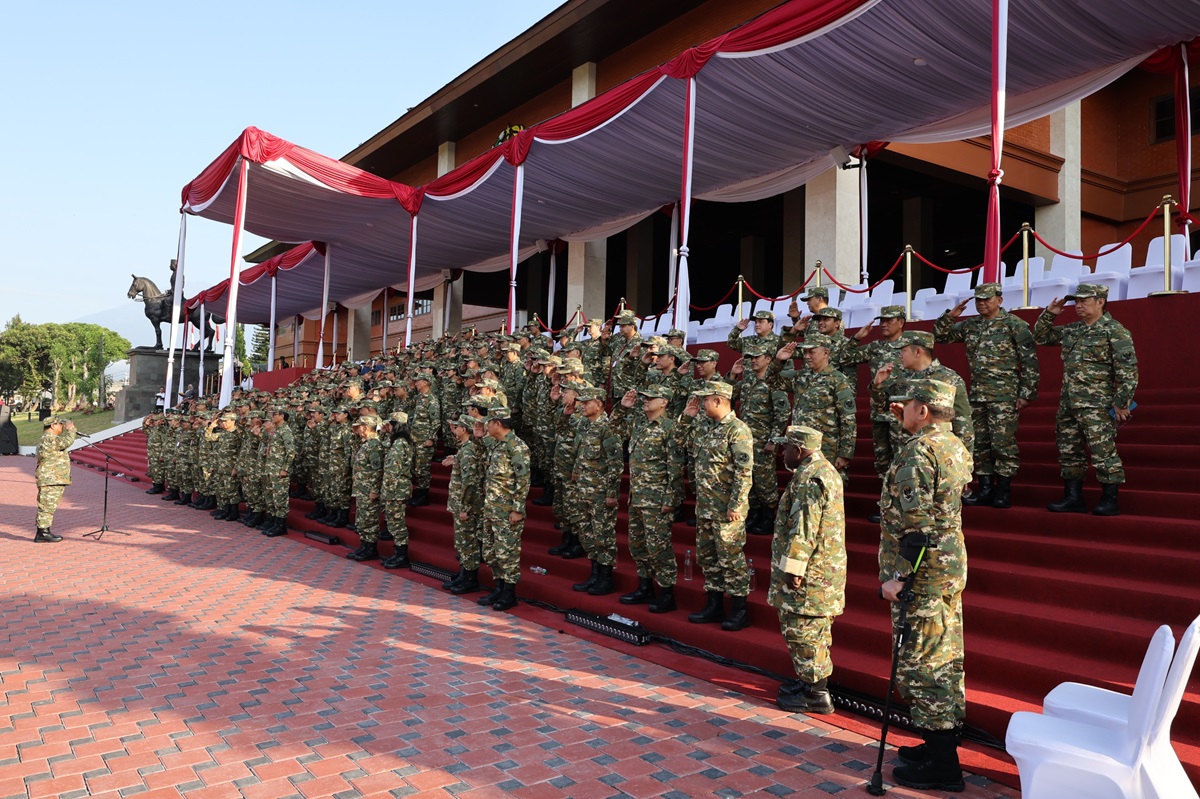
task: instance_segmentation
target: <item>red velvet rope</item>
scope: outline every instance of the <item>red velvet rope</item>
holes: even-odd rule
[[[777,302],[786,299],[793,298],[806,288],[809,282],[816,276],[817,272],[814,270],[797,289],[790,293],[777,297],[771,297],[765,296],[757,292],[747,281],[743,280],[744,287],[752,294],[759,299]]]
[[[914,250],[914,255],[923,263],[939,271],[949,274],[965,274],[977,271],[985,265],[982,263],[970,268],[965,268],[956,270],[943,268],[931,262],[919,253]],[[999,252],[1002,254],[1020,237],[1020,231],[1018,231],[1001,247]]]
[[[689,304],[690,309],[702,312],[713,310],[720,306],[727,299],[733,294],[737,286],[736,281],[723,297],[714,304],[710,306],[701,307],[693,304]]]
[[[663,309],[657,314],[646,316],[637,316],[635,313],[635,317],[643,322],[652,319],[658,319],[674,306],[676,298],[674,296]]]
[[[840,282],[831,274],[823,268],[821,269],[831,281],[840,288],[848,292],[859,294],[866,293],[876,288],[890,277],[902,261],[905,253],[901,253],[886,274],[878,281],[874,284],[864,289],[856,289],[845,285]]]
[[[1153,210],[1134,232],[1129,235],[1126,239],[1099,253],[1091,255],[1079,255],[1065,252],[1056,248],[1040,236],[1035,229],[1031,231],[1036,240],[1055,254],[1078,260],[1088,260],[1102,257],[1112,253],[1129,243],[1143,231],[1158,213],[1162,206],[1160,205]]]
[[[539,326],[545,331],[552,335],[556,335],[568,329],[575,320],[581,313],[578,311],[572,315],[563,326],[557,329],[552,329],[541,320],[540,317],[535,317]]]

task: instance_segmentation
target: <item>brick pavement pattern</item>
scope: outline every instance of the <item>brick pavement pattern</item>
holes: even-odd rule
[[[2,458],[0,462],[0,549],[3,631],[0,635],[0,797],[157,797],[281,799],[285,797],[698,797],[859,795],[875,764],[872,740],[508,614],[499,614],[400,575],[365,566],[290,538],[268,539],[246,528],[213,522],[205,513],[165,506],[136,485],[111,482],[109,526],[131,536],[108,534],[99,543],[80,536],[99,526],[102,477],[78,468],[55,521],[62,544],[33,543],[35,493],[32,458]],[[962,798],[1015,797],[1017,792],[973,775]],[[895,798],[931,795],[893,787]]]

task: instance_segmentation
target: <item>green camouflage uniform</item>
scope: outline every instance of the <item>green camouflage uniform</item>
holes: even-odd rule
[[[636,330],[633,336],[627,340],[618,335],[611,337],[609,344],[610,351],[612,355],[611,380],[611,396],[618,401],[627,391],[638,388],[638,367],[641,361],[631,357],[631,352],[638,346],[644,344],[642,336]]]
[[[264,501],[267,515],[280,518],[286,517],[289,511],[289,488],[291,480],[290,474],[296,453],[295,438],[288,424],[283,424],[267,437],[262,466]]]
[[[236,461],[236,480],[250,512],[265,512],[261,484],[259,460],[259,449],[261,441],[261,428],[255,433],[251,427],[247,427],[242,434]]]
[[[765,336],[759,336],[753,333],[753,319],[751,319],[751,325],[744,331],[735,325],[727,336],[727,346],[735,352],[742,353],[747,343],[751,343],[752,348],[762,347],[762,351],[774,355],[783,345],[781,337],[775,333],[771,333]],[[743,332],[749,332],[751,334],[743,337]]]
[[[654,421],[647,420],[643,412],[628,409],[618,403],[614,407],[611,423],[613,432],[629,441],[629,472],[628,545],[640,579],[653,578],[662,588],[675,585],[677,578],[677,562],[673,551],[671,529],[674,509],[683,501],[683,455],[674,440],[675,421],[664,414]]]
[[[240,504],[241,498],[238,483],[235,475],[242,434],[235,426],[233,430],[218,429],[214,432],[216,437],[213,446],[213,491],[218,505],[223,506]]]
[[[341,510],[349,509],[352,484],[351,473],[351,457],[353,450],[353,436],[348,421],[344,423],[330,422],[328,429],[328,436],[322,451],[323,483],[322,491],[327,508]]]
[[[432,389],[424,395],[417,391],[413,398],[412,410],[409,416],[409,429],[414,442],[413,477],[415,487],[419,490],[426,490],[430,487],[431,473],[431,462],[434,450],[434,445],[425,445],[425,441],[434,441],[441,423],[441,411],[439,402]]]
[[[751,507],[766,508],[773,514],[778,504],[778,483],[776,455],[773,449],[767,452],[766,447],[776,437],[782,435],[788,422],[789,410],[787,394],[777,377],[769,372],[762,379],[747,369],[739,381],[733,383],[734,393],[733,402],[738,409],[738,416],[750,429],[754,442],[753,480],[750,496]],[[756,342],[755,347],[762,346]]]
[[[703,573],[706,591],[722,591],[734,596],[749,596],[749,571],[744,552],[746,532],[745,523],[749,509],[748,500],[753,478],[754,439],[749,427],[731,411],[719,421],[696,422],[694,417],[682,415],[675,430],[676,446],[687,447],[692,457],[697,519],[697,561]],[[740,521],[727,521],[728,511],[738,512],[742,517]]]
[[[828,363],[821,372],[814,372],[806,366],[792,373],[793,402],[791,424],[811,427],[822,433],[821,449],[824,456],[832,464],[838,457],[853,458],[857,438],[856,415],[856,396],[845,376]],[[840,470],[843,481],[848,480],[848,470]],[[790,372],[784,371],[783,376],[788,377]]]
[[[162,458],[163,440],[163,428],[157,421],[162,418],[157,413],[145,417],[143,421],[142,430],[146,438],[147,456],[147,473],[152,484],[164,483]]]
[[[603,412],[594,420],[587,419],[577,410],[575,415],[580,417],[577,423],[574,447],[575,455],[570,483],[577,488],[577,497],[582,511],[577,532],[581,545],[591,560],[608,567],[616,563],[616,522],[618,508],[608,506],[606,500],[618,499],[624,464],[621,438],[611,429],[607,415]]]
[[[381,506],[381,482],[384,476],[384,453],[379,437],[368,437],[362,441],[354,456],[352,467],[353,493],[356,507],[355,522],[355,529],[363,543],[378,544],[380,531],[379,521]],[[402,542],[397,539],[396,546]]]
[[[412,495],[412,471],[413,445],[401,435],[388,444],[383,469],[380,497],[389,533],[393,536],[394,546],[406,545],[410,539],[406,519],[407,501]]]
[[[895,374],[901,370],[900,351],[885,339],[878,339],[855,349],[859,361],[868,363],[870,407],[875,472],[881,477],[887,474],[896,451],[894,443],[899,440],[899,430],[889,409],[888,383],[881,387],[874,386],[873,382],[876,371],[891,363]],[[847,340],[853,344],[857,344],[852,338]]]
[[[447,376],[440,381],[439,392],[438,396],[440,409],[442,413],[442,435],[444,443],[448,446],[453,446],[454,438],[450,425],[462,408],[464,397],[462,384]]]
[[[591,382],[597,386],[603,386],[608,381],[612,364],[607,343],[601,338],[587,339],[580,342],[581,352],[581,359],[584,365],[586,374],[590,375]]]
[[[571,533],[578,533],[580,528],[584,524],[587,511],[581,498],[581,485],[571,478],[577,455],[577,435],[580,425],[586,421],[577,406],[572,414],[565,414],[565,405],[561,400],[553,404],[555,428],[551,470],[548,476],[554,483],[553,512],[560,525]]]
[[[486,464],[479,456],[482,447],[477,447],[477,441],[472,437],[456,449],[448,489],[447,510],[453,515],[454,546],[462,568],[469,571],[478,569],[481,561],[482,543],[482,479]],[[465,521],[459,518],[459,513],[466,513],[468,517]]]
[[[1136,353],[1130,332],[1106,312],[1092,325],[1079,321],[1060,326],[1054,326],[1055,315],[1044,310],[1035,323],[1034,337],[1039,345],[1062,345],[1063,380],[1056,420],[1056,436],[1061,475],[1064,480],[1081,480],[1085,477],[1087,464],[1085,447],[1090,450],[1098,481],[1103,484],[1121,484],[1125,482],[1125,473],[1115,445],[1116,423],[1109,410],[1114,407],[1129,408],[1138,384],[1138,367]]]
[[[47,427],[36,448],[36,459],[35,478],[37,486],[37,503],[36,526],[38,530],[47,530],[51,528],[53,517],[66,486],[72,484],[71,467],[67,450],[76,440],[77,434],[73,428],[66,429],[57,436]]]
[[[889,397],[903,392],[905,383],[912,380],[936,380],[955,386],[954,418],[950,425],[951,431],[970,451],[974,446],[974,437],[971,407],[965,382],[956,372],[943,365],[934,358],[930,366],[923,370],[910,370],[900,367],[893,371],[890,379],[884,382],[883,388]],[[908,437],[899,421],[892,415],[892,440],[893,452],[899,452]]]
[[[1028,324],[1023,320],[1001,309],[991,321],[977,315],[956,323],[947,310],[935,323],[933,331],[937,343],[965,342],[970,370],[970,403],[974,435],[973,458],[978,474],[1012,477],[1019,469],[1019,453],[1016,437],[1018,422],[1017,399],[1031,402],[1036,399],[1040,372],[1035,343]]]
[[[521,577],[520,566],[521,543],[525,522],[525,505],[529,490],[530,470],[528,447],[511,430],[490,449],[485,477],[484,496],[484,558],[491,567],[495,578],[511,585],[518,583]],[[521,514],[521,519],[515,523],[509,521],[512,512]]]
[[[907,614],[912,633],[901,655],[896,679],[900,695],[909,700],[913,722],[918,727],[929,730],[952,729],[962,722],[965,712],[961,594],[967,582],[967,558],[961,524],[961,493],[972,478],[972,458],[963,443],[941,425],[929,425],[908,439],[888,471],[881,496],[881,542],[879,556],[879,578],[881,583],[912,572],[912,565],[899,559],[900,539],[909,532],[918,531],[928,534],[931,543],[913,584],[914,600]],[[898,605],[893,605],[893,630],[898,622]]]
[[[799,463],[781,498],[772,543],[772,564],[768,603],[777,609],[782,633],[788,646],[797,678],[809,684],[828,678],[833,668],[830,656],[832,618],[843,613],[847,565],[843,481],[831,462],[819,451]],[[792,591],[785,580],[789,574],[804,578],[800,590]]]
[[[319,483],[319,477],[321,469],[321,453],[329,422],[323,418],[320,422],[311,419],[306,425],[302,433],[304,443],[303,450],[303,473],[311,494],[317,501],[325,502],[325,498],[321,494]]]

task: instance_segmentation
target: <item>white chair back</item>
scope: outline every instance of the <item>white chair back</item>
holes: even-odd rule
[[[757,299],[754,304],[752,313],[757,313],[760,311],[764,311],[773,312],[773,301],[765,299]]]
[[[870,291],[870,298],[874,300],[890,300],[890,298],[895,292],[893,279],[882,280],[875,288]]]
[[[1169,736],[1170,727],[1177,712],[1200,649],[1200,617],[1196,617],[1188,627],[1181,640],[1169,670],[1156,712],[1151,720],[1149,739],[1154,740],[1162,736]]]
[[[1122,245],[1112,252],[1106,252],[1114,247],[1116,243],[1103,245],[1099,251],[1106,254],[1098,258],[1094,272],[1095,274],[1108,273],[1122,274],[1127,277],[1132,265],[1132,245],[1128,243]],[[1161,261],[1161,254],[1159,260]]]
[[[1019,259],[1015,264],[1012,275],[1004,278],[1002,285],[1005,287],[1014,286],[1019,287],[1023,286],[1024,280],[1025,263],[1024,259]],[[1040,256],[1033,256],[1029,258],[1029,279],[1030,283],[1043,278],[1044,266],[1044,258]]]
[[[1187,238],[1182,234],[1171,234],[1171,251],[1170,256],[1172,266],[1178,266],[1190,259],[1187,249]],[[1158,236],[1151,240],[1147,250],[1145,265],[1164,265],[1164,237]]]
[[[950,273],[946,275],[945,287],[942,293],[946,295],[956,295],[972,289],[972,277],[983,270],[978,270],[974,273]]]
[[[1051,262],[1049,272],[1045,277],[1049,279],[1069,279],[1076,280],[1086,268],[1082,260],[1055,254]],[[1070,253],[1077,255],[1083,255],[1082,250],[1071,250]]]
[[[1126,762],[1131,762],[1136,751],[1147,743],[1163,694],[1166,675],[1171,663],[1175,641],[1169,626],[1162,624],[1154,634],[1132,695],[1129,719],[1123,742],[1127,750]]]

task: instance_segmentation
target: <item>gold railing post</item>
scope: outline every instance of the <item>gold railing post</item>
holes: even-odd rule
[[[1148,296],[1160,296],[1187,293],[1182,291],[1173,290],[1172,286],[1171,239],[1171,210],[1175,203],[1170,194],[1163,196],[1162,202],[1163,220],[1163,252],[1164,286],[1163,291],[1151,292]]]
[[[911,245],[906,245],[904,250],[905,264],[906,319],[912,322],[912,255],[914,250]]]
[[[823,274],[822,276],[823,267],[822,262],[819,258],[815,263],[814,268],[816,272],[816,286],[819,287],[823,285]]]
[[[737,279],[738,293],[738,322],[742,321],[744,317],[743,295],[744,277],[739,274]]]
[[[626,299],[622,296],[619,301],[619,313],[624,313],[626,310]]]
[[[1022,243],[1022,258],[1023,268],[1022,291],[1023,298],[1022,305],[1012,310],[1026,310],[1035,308],[1030,304],[1029,287],[1029,238],[1032,231],[1031,225],[1027,222],[1023,223],[1020,231]]]

